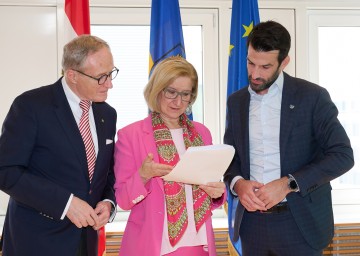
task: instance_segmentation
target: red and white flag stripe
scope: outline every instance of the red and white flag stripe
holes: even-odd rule
[[[89,4],[89,0],[65,0],[65,4],[64,8],[65,12],[65,44],[74,38],[79,35],[86,34],[90,34],[90,17]]]

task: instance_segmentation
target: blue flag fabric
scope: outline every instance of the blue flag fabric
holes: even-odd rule
[[[247,37],[251,31],[254,26],[259,23],[259,13],[257,0],[233,0],[232,5],[231,31],[230,34],[229,58],[228,71],[228,76],[227,95],[229,95],[243,87],[248,86],[247,63],[247,50],[246,43]]]
[[[247,61],[247,50],[246,43],[247,37],[255,25],[258,24],[260,20],[257,0],[233,0],[232,5],[231,31],[230,34],[229,58],[228,71],[228,75],[227,96],[244,87],[248,86]],[[228,214],[229,240],[229,249],[230,255],[241,255],[242,253],[240,239],[234,243],[233,238],[234,232],[238,232],[238,230],[234,230],[234,221],[236,209],[238,202],[238,198],[233,196],[228,187]]]
[[[186,59],[185,48],[183,36],[180,9],[178,0],[152,0],[151,12],[150,35],[150,46],[149,69],[149,75],[151,74],[152,70],[158,62],[168,57],[175,56],[180,56]],[[191,112],[188,116],[189,120],[193,120],[193,116]]]
[[[151,71],[154,66],[163,59],[171,56],[175,56],[179,55],[186,59],[182,27],[179,4],[178,0],[152,0],[151,13],[150,38],[150,47],[149,70],[149,74],[151,74]]]

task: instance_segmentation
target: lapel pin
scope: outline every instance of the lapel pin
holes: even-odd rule
[[[294,109],[296,107],[293,105],[288,106],[291,108],[289,109]]]

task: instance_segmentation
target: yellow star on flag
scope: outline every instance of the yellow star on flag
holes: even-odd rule
[[[234,45],[230,44],[229,47],[229,56],[231,56],[231,52],[234,47],[236,47]]]
[[[250,22],[252,23],[248,26],[244,25],[241,25],[244,27],[245,31],[245,32],[242,37],[243,37],[243,38],[248,36],[252,30],[253,28],[253,22]]]

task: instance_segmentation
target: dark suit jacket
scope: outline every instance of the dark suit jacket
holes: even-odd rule
[[[10,196],[4,227],[3,256],[26,256],[51,255],[67,256],[75,255],[81,236],[81,230],[71,223],[68,218],[60,220],[71,193],[87,202],[94,208],[100,200],[109,199],[115,202],[114,190],[113,155],[114,143],[109,143],[108,139],[113,141],[116,130],[116,111],[106,103],[93,103],[92,105],[96,126],[99,148],[93,179],[90,185],[89,181],[85,148],[76,122],[64,93],[60,79],[54,84],[38,88],[24,93],[15,99],[4,122],[0,142],[0,189]],[[97,255],[97,232],[91,228],[87,228],[88,250],[90,255]]]
[[[291,212],[305,240],[315,249],[321,249],[327,246],[333,236],[334,224],[332,206],[330,181],[348,171],[354,165],[353,153],[348,136],[337,118],[338,112],[327,91],[323,88],[304,80],[292,77],[284,73],[284,84],[282,96],[280,130],[280,151],[281,177],[291,174],[295,177],[301,192],[288,194],[287,199]],[[249,143],[249,111],[250,95],[247,87],[236,92],[229,97],[227,105],[227,126],[224,138],[224,143],[232,145],[236,148],[235,156],[224,177],[225,181],[229,185],[234,177],[239,175],[248,180],[250,176]],[[235,230],[234,239],[238,240],[238,234],[244,210],[243,206],[239,203],[236,211]]]

